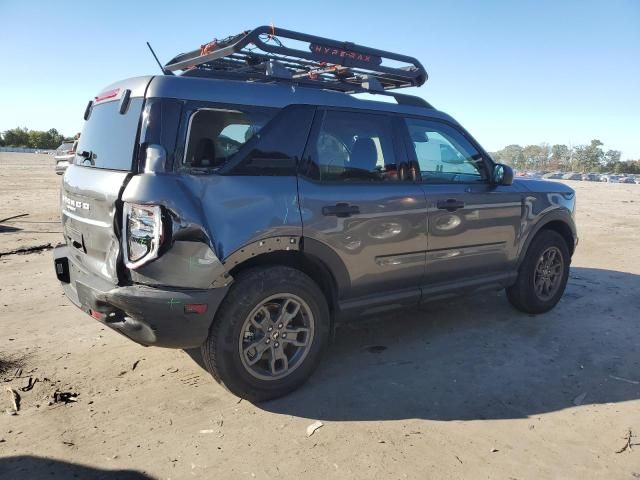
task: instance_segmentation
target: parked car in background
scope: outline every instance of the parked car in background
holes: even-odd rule
[[[543,179],[561,179],[563,175],[561,172],[549,172],[551,173],[547,173],[542,176]]]
[[[609,183],[619,183],[619,178],[621,177],[617,175],[613,175],[609,174],[610,175],[604,175],[601,177],[601,181]]]
[[[65,142],[56,149],[54,158],[56,162],[55,167],[55,174],[62,175],[73,160],[75,156],[73,149],[74,142]]]
[[[74,142],[68,141],[70,142],[65,142],[61,144],[57,149],[56,147],[55,153],[56,155],[60,155],[67,154],[72,151],[73,146]]]
[[[636,182],[634,178],[629,176],[625,177],[621,177],[619,180],[619,183],[631,184],[635,184]]]
[[[600,175],[593,173],[584,173],[586,174],[582,174],[581,179],[583,181],[590,181],[599,182],[600,180]]]
[[[578,173],[570,172],[563,175],[562,174],[562,179],[567,180],[582,180],[582,174]]]

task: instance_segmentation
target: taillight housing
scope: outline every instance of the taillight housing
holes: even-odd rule
[[[123,234],[122,239],[123,255],[126,266],[132,270],[149,262],[157,257],[162,239],[162,234],[163,230],[161,208],[156,205],[142,205],[125,203],[123,210]]]

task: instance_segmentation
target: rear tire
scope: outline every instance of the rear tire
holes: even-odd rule
[[[208,370],[216,380],[237,396],[252,401],[262,401],[277,398],[293,391],[306,381],[318,364],[322,353],[328,342],[330,330],[329,311],[324,295],[315,282],[301,271],[285,266],[253,268],[239,274],[217,313],[207,339],[202,347],[203,360]]]
[[[564,292],[569,275],[570,253],[565,240],[560,234],[552,230],[542,230],[536,235],[528,249],[519,271],[516,283],[512,286],[506,289],[508,299],[513,306],[522,312],[536,314],[547,312],[558,303]]]

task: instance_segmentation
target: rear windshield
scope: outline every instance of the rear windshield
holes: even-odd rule
[[[89,118],[85,123],[78,144],[75,163],[82,166],[117,170],[131,170],[134,149],[143,99],[139,98],[132,98],[125,114],[119,114],[120,101],[113,101],[93,106]],[[88,157],[92,158],[91,162]]]

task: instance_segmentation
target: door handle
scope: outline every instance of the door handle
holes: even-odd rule
[[[465,205],[463,201],[460,201],[456,199],[451,198],[446,200],[437,200],[437,208],[442,210],[446,210],[452,212],[459,209],[464,208]]]
[[[322,214],[326,216],[335,216],[341,218],[345,218],[355,214],[359,214],[360,212],[359,207],[355,205],[350,205],[346,203],[338,203],[333,206],[324,206],[322,209]]]

